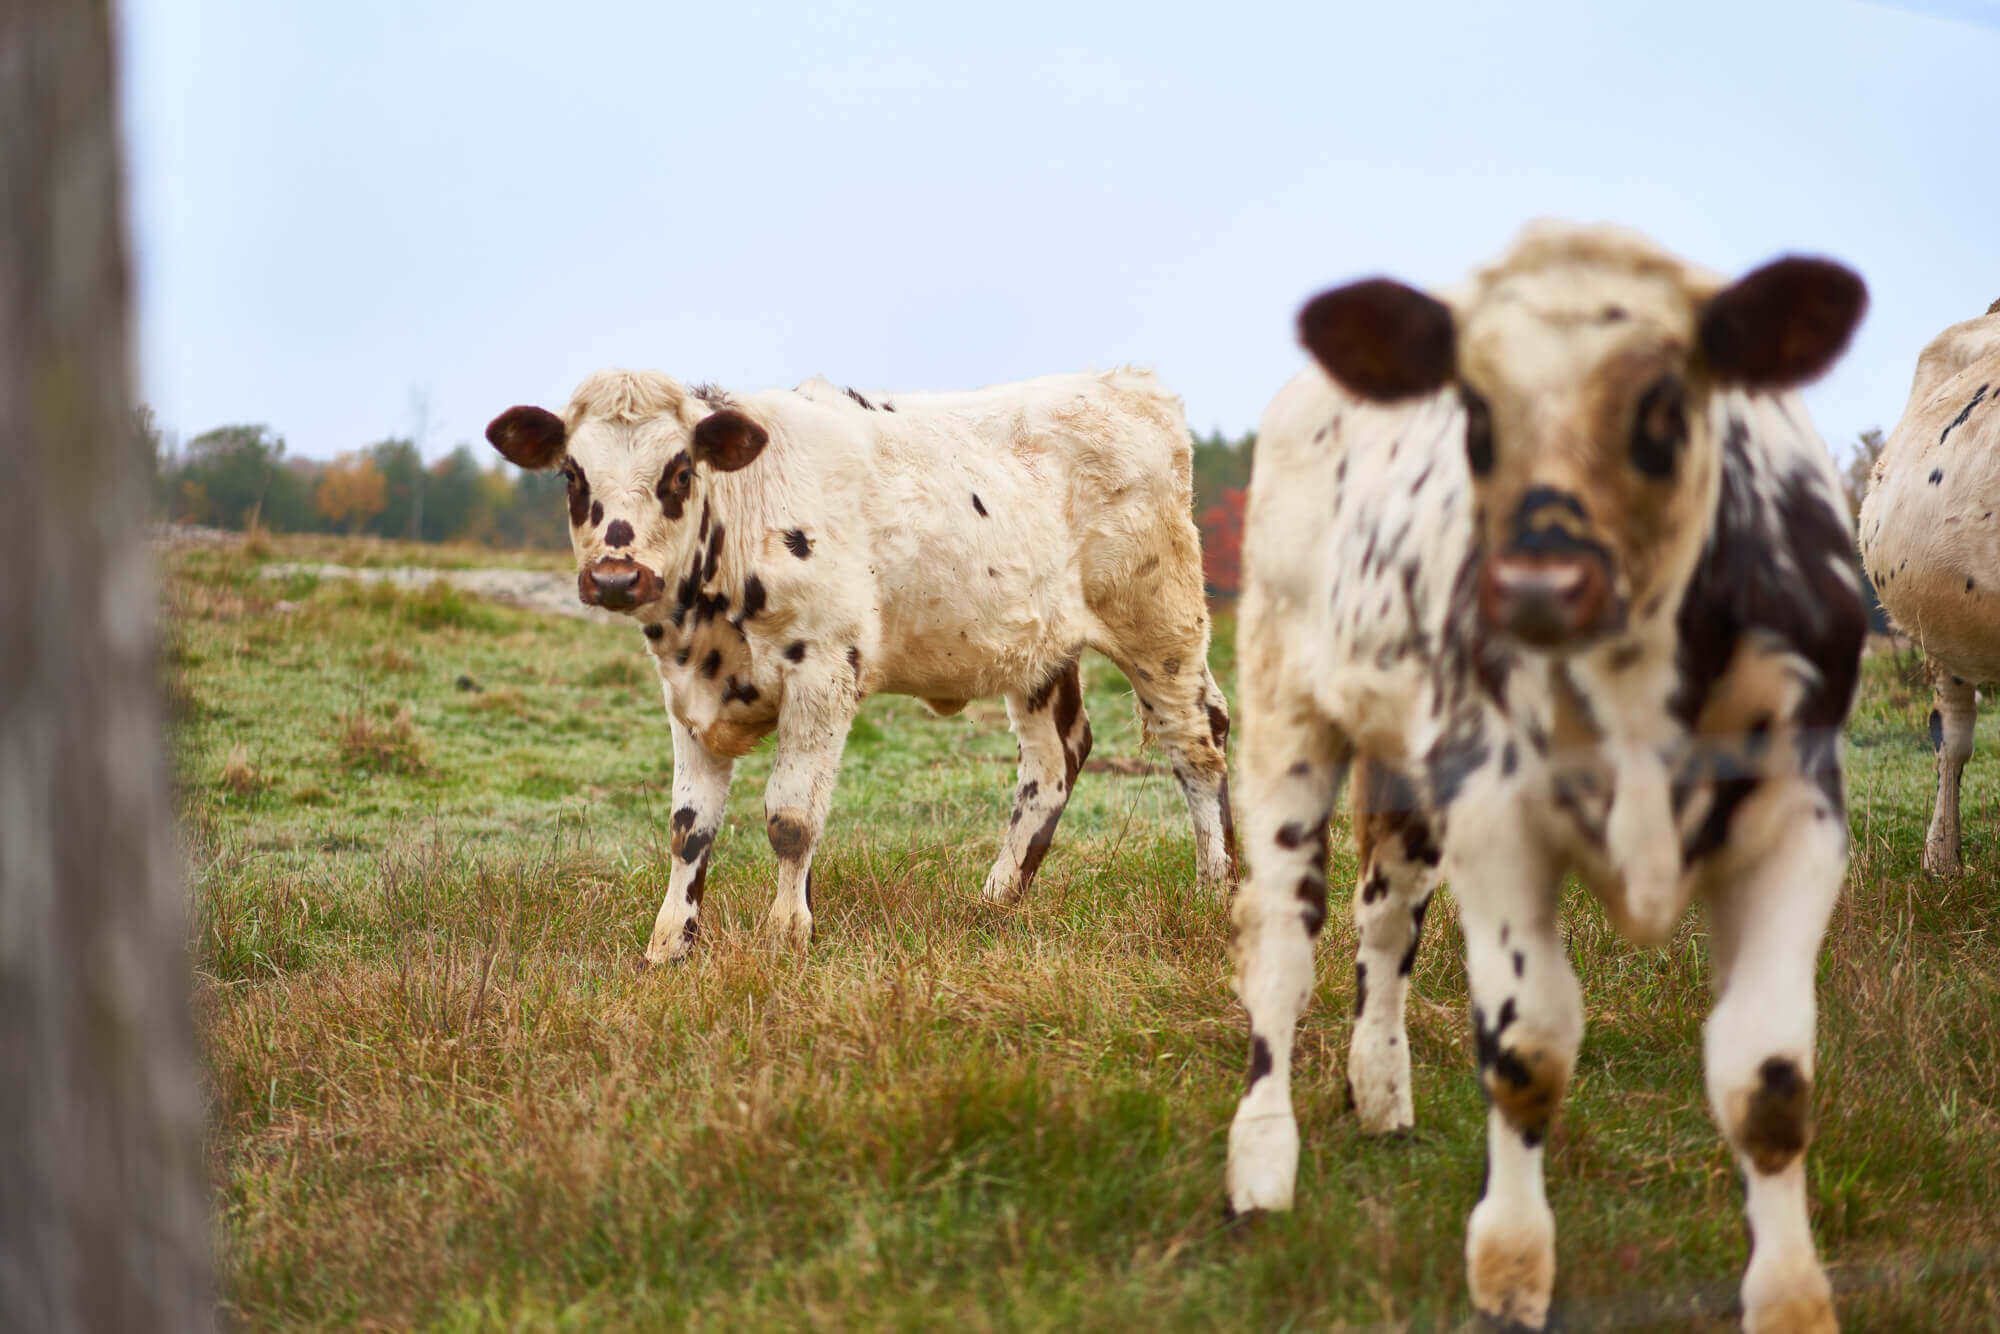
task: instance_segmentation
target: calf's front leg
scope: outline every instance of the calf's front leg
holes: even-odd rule
[[[1092,747],[1092,734],[1083,703],[1078,659],[1070,658],[1038,691],[1008,693],[1005,702],[1020,752],[1017,785],[1011,817],[982,893],[995,903],[1012,903],[1025,895],[1049,849],[1079,773]]]
[[[1249,869],[1233,907],[1239,996],[1249,1015],[1250,1056],[1247,1086],[1229,1130],[1226,1184],[1231,1213],[1291,1208],[1300,1140],[1290,1095],[1290,1064],[1296,1024],[1312,989],[1314,942],[1325,922],[1328,822],[1346,761],[1335,731],[1313,716],[1273,717],[1274,705],[1246,708],[1243,765],[1245,850]]]
[[[1487,1100],[1487,1183],[1470,1217],[1466,1242],[1469,1290],[1475,1308],[1502,1323],[1540,1329],[1547,1320],[1555,1273],[1554,1216],[1547,1202],[1543,1173],[1544,1141],[1572,1071],[1584,1026],[1581,992],[1556,929],[1558,867],[1528,830],[1520,800],[1503,791],[1468,792],[1446,817],[1445,871],[1453,886],[1464,929],[1479,1082]]]
[[[792,678],[778,720],[776,752],[765,798],[767,835],[777,860],[777,891],[767,920],[783,943],[802,949],[813,939],[811,862],[828,814],[845,740],[858,703],[854,689],[842,679],[815,686],[805,677]]]
[[[1808,1221],[1804,1151],[1810,1138],[1815,1019],[1814,977],[1818,951],[1845,874],[1846,836],[1843,813],[1819,786],[1801,780],[1771,781],[1740,808],[1732,825],[1730,847],[1742,860],[1711,894],[1717,1000],[1704,1028],[1705,1071],[1710,1108],[1746,1180],[1745,1208],[1753,1245],[1741,1289],[1745,1329],[1755,1334],[1825,1334],[1836,1329],[1829,1284],[1818,1261]]]
[[[715,836],[723,820],[733,771],[733,759],[711,755],[687,726],[670,715],[674,754],[672,834],[669,885],[644,956],[649,964],[669,963],[685,957],[697,939],[700,927],[700,909]]]

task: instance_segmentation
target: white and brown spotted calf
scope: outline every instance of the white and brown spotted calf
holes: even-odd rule
[[[1282,390],[1263,420],[1249,505],[1239,628],[1239,783],[1248,871],[1235,911],[1240,991],[1252,1028],[1249,1085],[1230,1133],[1227,1191],[1234,1210],[1288,1208],[1299,1141],[1290,1098],[1290,1055],[1326,910],[1327,827],[1348,776],[1361,866],[1353,902],[1360,938],[1348,1080],[1364,1129],[1384,1133],[1413,1121],[1404,996],[1429,895],[1446,876],[1462,909],[1480,1085],[1488,1097],[1488,1179],[1466,1241],[1470,1294],[1481,1313],[1533,1328],[1547,1320],[1554,1277],[1554,1220],[1544,1195],[1541,1151],[1584,1031],[1581,993],[1557,927],[1559,885],[1575,870],[1631,939],[1662,942],[1697,896],[1711,915],[1717,999],[1704,1031],[1708,1101],[1747,1179],[1754,1248],[1742,1292],[1750,1329],[1831,1329],[1829,1291],[1808,1232],[1804,1164],[1814,1052],[1814,960],[1843,878],[1847,838],[1836,739],[1857,682],[1864,623],[1849,526],[1829,457],[1790,388],[1823,372],[1842,350],[1865,302],[1860,280],[1826,261],[1785,258],[1728,286],[1623,231],[1542,224],[1444,301],[1382,279],[1323,293],[1301,313],[1302,339],[1319,362]]]
[[[1920,357],[1908,405],[1874,468],[1860,523],[1863,559],[1884,608],[1924,650],[1932,676],[1935,703],[1930,719],[1939,782],[1922,862],[1931,874],[1953,874],[1960,869],[1959,783],[1973,747],[1976,685],[2000,682],[2000,489],[2000,301],[1982,317],[1951,326],[1929,344]]]
[[[517,466],[564,470],[581,600],[632,615],[642,626],[664,685],[674,744],[671,882],[645,954],[654,963],[683,956],[697,937],[705,877],[736,759],[774,731],[777,745],[764,804],[779,877],[770,920],[789,941],[811,939],[810,863],[826,819],[845,738],[861,700],[878,691],[914,695],[945,715],[975,698],[1004,695],[1021,754],[1013,813],[984,892],[1007,902],[1024,893],[1042,861],[1091,743],[1077,667],[1085,647],[1108,655],[1133,682],[1146,732],[1162,746],[1190,805],[1200,881],[1220,891],[1232,878],[1234,853],[1226,786],[1227,707],[1205,664],[1209,632],[1197,533],[1190,516],[1190,443],[1178,401],[1143,372],[1062,375],[966,393],[865,397],[814,381],[798,389],[731,395],[650,373],[604,372],[581,383],[563,414],[516,406],[488,426],[490,442]]]

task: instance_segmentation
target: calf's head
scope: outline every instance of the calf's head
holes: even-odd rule
[[[1543,224],[1528,230],[1510,253],[1443,301],[1386,278],[1356,282],[1321,294],[1305,306],[1298,321],[1303,344],[1338,382],[1365,400],[1391,402],[1442,392],[1457,398],[1480,531],[1479,609],[1486,626],[1539,650],[1577,649],[1676,608],[1676,592],[1692,571],[1716,503],[1723,445],[1710,402],[1718,390],[1782,391],[1815,379],[1838,358],[1865,308],[1865,288],[1855,273],[1826,260],[1788,256],[1727,285],[1622,230]]]
[[[578,595],[584,604],[637,615],[663,598],[667,574],[695,541],[707,473],[733,471],[752,463],[768,441],[767,431],[742,410],[692,396],[670,377],[651,373],[604,372],[583,381],[561,417],[540,407],[516,406],[497,416],[486,429],[487,440],[509,461],[531,472],[559,468],[567,482],[570,534],[578,565]]]

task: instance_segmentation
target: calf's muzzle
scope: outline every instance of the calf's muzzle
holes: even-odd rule
[[[1479,590],[1480,613],[1487,627],[1538,649],[1553,649],[1598,635],[1616,619],[1608,553],[1591,535],[1586,507],[1574,493],[1537,485],[1524,493],[1510,520],[1511,538],[1499,553],[1483,562]]]
[[[658,600],[662,591],[662,582],[659,576],[647,566],[626,557],[609,557],[594,562],[578,573],[578,596],[585,605],[616,611],[630,610]]]
[[[1590,555],[1526,556],[1509,554],[1486,561],[1480,584],[1480,611],[1486,625],[1535,648],[1550,649],[1590,637],[1605,629],[1610,604],[1608,575],[1603,559]]]

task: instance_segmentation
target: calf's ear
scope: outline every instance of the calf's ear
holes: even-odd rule
[[[763,427],[735,408],[722,408],[702,419],[694,429],[691,454],[696,462],[705,464],[717,471],[734,471],[746,466],[757,458],[768,442],[768,434]]]
[[[1699,344],[1707,364],[1719,379],[1753,390],[1783,390],[1817,379],[1840,357],[1867,307],[1867,289],[1858,274],[1827,259],[1783,257],[1755,270],[1713,296],[1703,310],[1698,327]]]
[[[1389,402],[1431,393],[1450,380],[1455,370],[1454,329],[1451,309],[1438,300],[1386,277],[1352,283],[1320,294],[1304,306],[1297,320],[1301,342],[1332,377],[1350,391],[1366,399]]]
[[[542,470],[551,466],[563,455],[567,432],[560,418],[542,408],[531,406],[516,406],[497,416],[486,428],[486,438],[502,456],[523,469]]]

